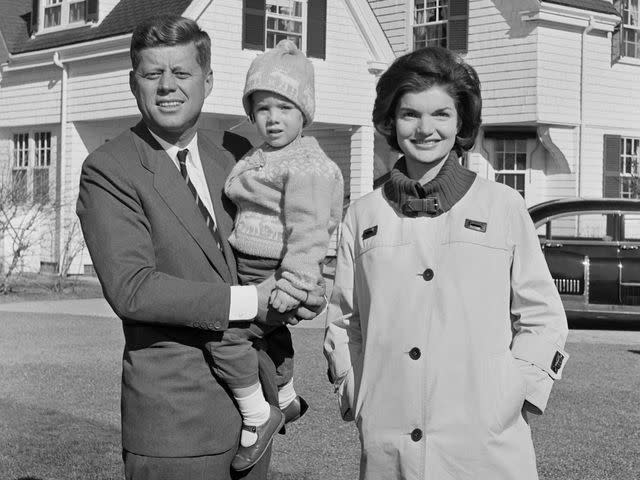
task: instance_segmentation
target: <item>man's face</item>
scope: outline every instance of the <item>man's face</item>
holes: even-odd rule
[[[139,63],[136,69],[130,73],[130,87],[146,125],[157,135],[172,144],[187,143],[193,137],[204,100],[211,92],[213,79],[211,71],[205,72],[197,61],[197,49],[193,43],[182,45],[146,48],[139,52]]]

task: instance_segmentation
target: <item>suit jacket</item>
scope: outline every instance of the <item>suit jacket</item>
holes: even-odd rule
[[[231,156],[212,142],[203,131],[198,131],[198,146],[223,244],[224,256],[218,248],[184,180],[167,154],[151,135],[142,122],[90,154],[83,164],[77,208],[87,246],[107,300],[122,321],[125,340],[122,381],[122,424],[123,448],[137,454],[152,456],[195,456],[219,453],[237,447],[241,420],[229,393],[217,380],[211,371],[212,358],[205,344],[219,341],[229,323],[230,285],[237,284],[235,261],[227,239],[232,228],[233,205],[223,194],[224,182],[234,162]],[[262,375],[262,380],[269,383],[268,398],[275,396],[271,375]]]

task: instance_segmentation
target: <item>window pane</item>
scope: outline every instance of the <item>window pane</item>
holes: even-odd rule
[[[33,170],[33,194],[34,202],[41,203],[47,203],[49,200],[49,170],[45,168],[38,168]]]
[[[46,27],[50,27],[57,26],[61,24],[61,9],[60,5],[55,7],[49,7],[45,8],[45,12],[44,25]]]
[[[69,4],[69,23],[80,22],[84,22],[86,17],[85,16],[85,4],[84,0],[79,2]]]
[[[515,170],[515,154],[513,153],[506,153],[504,159],[504,165],[503,169],[506,170]]]
[[[27,167],[29,163],[28,152],[28,148],[29,136],[26,132],[22,134],[15,134],[13,137],[13,167]]]
[[[26,202],[28,193],[27,182],[27,169],[13,169],[12,172],[12,200],[17,204],[23,204]]]
[[[622,239],[640,241],[640,214],[625,214],[623,218],[624,232],[624,238]]]

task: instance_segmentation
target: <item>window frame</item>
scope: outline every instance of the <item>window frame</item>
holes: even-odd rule
[[[38,32],[45,33],[79,27],[87,25],[89,22],[88,7],[88,0],[39,0],[39,19]],[[84,19],[71,22],[69,21],[70,9],[71,5],[81,4],[81,2],[84,6]],[[50,9],[60,7],[60,24],[46,26],[46,19],[47,9]],[[47,5],[47,1],[53,1],[58,2],[54,5]]]
[[[50,130],[39,129],[37,130],[26,130],[13,132],[10,137],[10,167],[12,180],[12,191],[17,205],[24,205],[38,203],[47,204],[51,202],[52,195],[51,168],[55,166],[56,150],[56,142],[54,133]],[[16,179],[20,175],[20,185],[16,185]],[[38,177],[47,177],[44,182]],[[26,149],[24,141],[19,140],[26,138]],[[47,171],[46,176],[42,172]]]
[[[620,35],[620,53],[622,57],[640,59],[640,0],[621,0],[620,9],[621,21],[620,26],[621,30]],[[626,46],[629,42],[626,41],[626,33],[631,31],[634,31],[636,36],[636,41],[632,43],[635,47],[635,55],[629,55]],[[636,25],[627,23],[625,23],[625,17],[629,18],[631,15],[630,3],[635,1],[637,9],[635,13],[636,15]]]
[[[530,153],[528,145],[528,139],[524,137],[500,136],[493,137],[492,163],[494,171],[494,181],[504,184],[513,188],[521,194],[523,198],[526,198],[527,190],[526,186],[530,167]],[[517,156],[520,154],[525,154],[524,168],[520,169],[516,168],[512,169],[498,168],[499,164],[504,167],[506,159],[506,155],[511,152],[507,150],[507,146],[506,142],[515,142],[513,151],[514,157],[514,167],[518,166]],[[506,176],[522,176],[522,191],[506,182],[498,180],[499,175]],[[519,152],[518,147],[520,143],[523,146],[523,150]],[[502,158],[499,158],[499,153],[503,154]],[[502,149],[499,148],[502,144]]]
[[[308,12],[308,0],[266,0],[265,5],[264,44],[265,50],[269,50],[273,48],[277,45],[278,41],[274,41],[274,46],[269,46],[269,36],[270,32],[289,33],[285,31],[278,31],[273,29],[269,29],[269,19],[272,18],[278,20],[300,22],[301,26],[301,30],[299,34],[295,33],[294,35],[300,38],[300,43],[297,48],[302,52],[306,52],[307,48],[308,20],[307,22]],[[271,12],[268,10],[270,2],[279,3],[279,2],[300,3],[302,11],[300,17],[296,17],[291,15],[287,15]]]
[[[620,180],[620,198],[630,198],[635,199],[640,198],[640,181],[638,164],[640,161],[640,137],[628,137],[620,136],[620,168],[619,172]],[[631,144],[631,152],[627,151],[628,144]],[[629,190],[635,188],[635,195]],[[635,154],[633,151],[633,146],[635,146]],[[625,186],[630,187],[625,189]]]
[[[409,9],[410,25],[411,50],[415,50],[417,48],[421,48],[425,46],[432,46],[437,44],[430,43],[427,39],[426,44],[416,48],[415,29],[423,27],[427,28],[431,27],[445,25],[444,36],[444,43],[438,43],[437,45],[448,48],[449,41],[448,37],[449,19],[450,16],[449,11],[450,4],[449,0],[430,0],[436,2],[435,8],[437,17],[440,17],[441,13],[441,9],[446,8],[446,18],[433,21],[427,21],[420,23],[416,22],[417,13],[416,10],[416,0],[411,0]],[[429,0],[420,0],[424,3],[423,13],[426,19],[428,9],[427,5]]]

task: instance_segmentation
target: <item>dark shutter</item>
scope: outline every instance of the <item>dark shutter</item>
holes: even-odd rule
[[[31,19],[31,26],[30,24],[31,30],[31,34],[35,33],[36,32],[38,27],[39,9],[39,0],[32,0]]]
[[[265,0],[243,0],[243,24],[242,49],[249,49],[260,50],[264,51],[265,47],[265,12],[266,4]]]
[[[327,7],[326,0],[309,0],[307,8],[307,57],[326,59],[326,29]]]
[[[450,0],[449,4],[448,33],[447,46],[449,49],[458,53],[466,53],[468,49],[468,28],[469,6],[469,0]]]
[[[620,157],[621,137],[617,135],[604,135],[604,148],[603,171],[603,197],[608,198],[620,198],[621,189],[620,180]]]
[[[98,0],[86,0],[86,22],[97,22],[99,19],[99,15]]]

